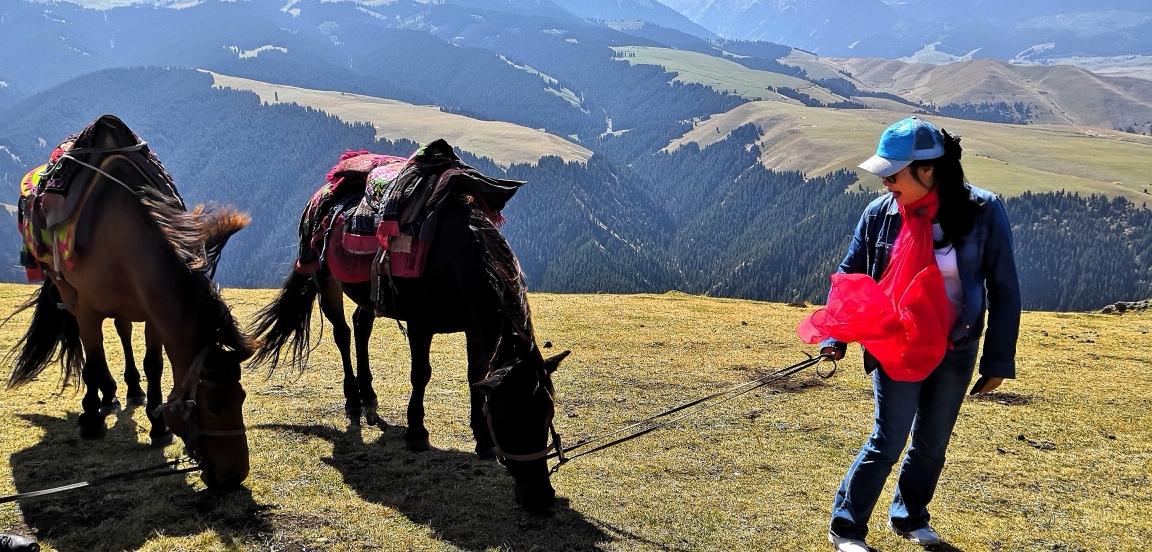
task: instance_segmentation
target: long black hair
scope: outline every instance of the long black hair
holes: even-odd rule
[[[937,159],[913,161],[911,175],[919,181],[916,168],[923,166],[930,166],[934,168],[935,185],[940,201],[937,217],[945,236],[945,241],[959,246],[964,238],[974,227],[976,217],[981,207],[972,200],[966,181],[961,163],[962,149],[960,145],[960,137],[941,129],[944,145],[944,154]]]

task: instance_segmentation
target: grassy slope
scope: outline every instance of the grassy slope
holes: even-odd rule
[[[1049,125],[1011,125],[942,118],[930,118],[934,123],[962,136],[966,153],[964,163],[970,181],[1002,194],[1015,195],[1027,190],[1039,192],[1057,190],[1125,196],[1139,204],[1152,198],[1143,191],[1152,188],[1152,138],[1096,128]],[[698,124],[696,128],[670,144],[671,149],[692,140],[704,146],[724,138],[731,130],[749,122],[757,124],[765,134],[761,142],[762,162],[768,167],[802,171],[815,175],[842,168],[855,169],[856,165],[871,154],[872,145],[887,126],[908,115],[884,110],[838,110],[810,108],[769,101],[748,103]],[[875,178],[864,175],[863,184],[876,186]]]
[[[591,151],[557,136],[511,123],[496,121],[483,121],[459,115],[441,112],[436,106],[418,106],[399,101],[334,91],[313,90],[228,76],[209,72],[214,78],[214,87],[251,91],[259,95],[263,103],[294,103],[323,111],[350,123],[359,122],[374,125],[377,138],[412,140],[424,144],[441,137],[453,145],[481,157],[489,157],[502,166],[519,163],[533,164],[543,156],[554,155],[569,161],[587,161],[592,155]]]
[[[802,79],[778,73],[749,69],[733,61],[691,51],[654,47],[627,46],[614,48],[622,60],[626,60],[633,64],[659,65],[669,72],[679,73],[675,80],[690,83],[703,84],[719,91],[730,91],[750,99],[784,99],[780,96],[766,90],[767,86],[794,88],[824,103],[843,102],[843,98]]]
[[[1143,131],[1152,120],[1152,82],[1133,78],[1101,76],[1071,65],[1025,67],[1012,65],[993,59],[983,59],[944,65],[914,64],[893,60],[866,58],[839,60],[809,60],[798,58],[783,60],[817,72],[831,64],[851,73],[857,83],[864,83],[868,89],[896,94],[913,100],[937,105],[971,103],[1022,102],[1033,107],[1033,121],[1041,123],[1094,126],[1108,128],[1126,128],[1132,124]]]
[[[870,430],[871,396],[854,351],[836,378],[824,383],[805,375],[798,383],[732,401],[703,418],[573,462],[552,479],[562,500],[551,518],[528,517],[511,504],[510,480],[496,464],[474,460],[468,424],[462,336],[436,337],[427,406],[434,453],[408,454],[400,444],[401,429],[349,431],[343,416],[338,357],[326,334],[306,374],[245,375],[253,468],[246,492],[214,498],[193,478],[116,485],[0,506],[0,530],[47,533],[46,549],[63,550],[523,550],[790,550],[824,550],[828,508],[840,478]],[[1143,513],[1152,495],[1152,447],[1145,432],[1152,422],[1152,315],[1024,314],[1018,379],[993,401],[969,401],[963,409],[933,508],[933,525],[960,550],[1140,549],[1152,536],[1152,524]],[[569,443],[798,360],[806,348],[797,341],[793,328],[809,310],[773,304],[668,294],[660,296],[532,295],[538,337],[575,352],[557,374],[558,426]],[[144,465],[179,454],[176,444],[161,453],[147,449],[143,411],[119,414],[106,440],[85,443],[75,438],[78,397],[60,390],[54,373],[25,388],[8,391],[0,406],[0,494],[36,489]],[[389,321],[381,321],[370,347],[383,416],[401,425],[408,393],[406,348]],[[273,296],[271,290],[228,290],[226,296],[242,319]],[[874,546],[887,551],[916,551],[884,529],[883,504],[872,523]],[[32,288],[0,285],[0,311],[10,311]],[[0,342],[10,347],[28,320],[22,314],[0,330]],[[112,367],[123,362],[113,337],[107,346]]]

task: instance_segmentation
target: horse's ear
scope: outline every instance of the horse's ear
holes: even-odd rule
[[[567,356],[571,354],[571,350],[567,350],[548,358],[543,361],[543,365],[546,373],[550,375],[557,370],[560,364]]]
[[[484,379],[473,384],[474,387],[487,394],[494,392],[496,388],[500,386],[504,379],[510,371],[510,367],[495,370],[489,373],[489,375]]]

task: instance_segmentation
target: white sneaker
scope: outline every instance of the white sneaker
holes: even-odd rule
[[[862,540],[845,538],[837,536],[830,532],[828,535],[829,540],[837,552],[871,552],[872,549]]]
[[[919,529],[913,531],[905,532],[898,529],[892,525],[890,520],[887,526],[900,536],[912,542],[921,546],[937,546],[941,544],[940,537],[932,527],[927,525]]]

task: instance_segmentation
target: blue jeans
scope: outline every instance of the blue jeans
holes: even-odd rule
[[[874,370],[875,423],[873,432],[849,469],[835,497],[830,527],[832,533],[843,538],[864,539],[868,531],[867,524],[887,478],[904,448],[910,432],[913,439],[899,473],[896,492],[889,513],[892,525],[900,531],[914,531],[927,525],[929,521],[927,506],[932,498],[945,461],[945,452],[962,403],[972,379],[978,348],[977,339],[972,342],[947,352],[940,365],[923,382],[903,382],[892,380],[881,369]]]

